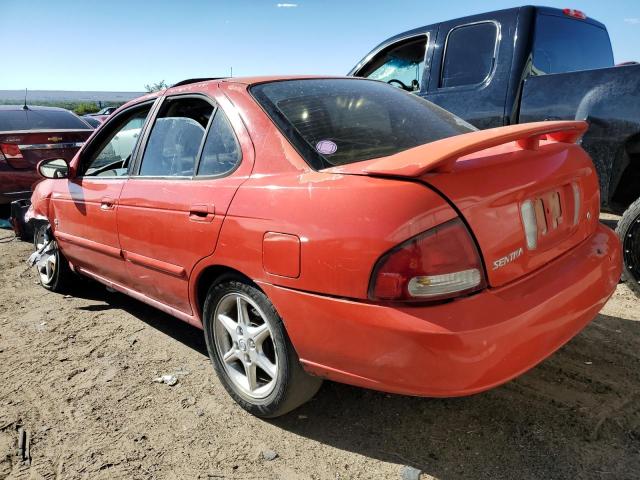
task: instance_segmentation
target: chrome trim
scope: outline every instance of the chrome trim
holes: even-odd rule
[[[83,146],[85,142],[74,142],[70,143],[46,144],[17,145],[20,150],[47,150],[51,149],[72,148],[79,148]]]
[[[440,72],[437,89],[439,90],[443,90],[474,87],[488,83],[495,73],[497,62],[496,62],[501,36],[501,26],[499,22],[495,20],[483,20],[479,21],[458,25],[449,30],[446,36],[440,68]],[[472,84],[452,86],[453,87],[441,87],[442,82],[446,57],[449,38],[454,31],[461,28],[486,23],[492,23],[496,28],[496,32],[493,56],[493,64],[489,72],[482,81]]]
[[[394,40],[394,41],[383,44],[371,52],[354,67],[348,74],[348,76],[358,76],[359,72],[376,56],[383,51],[398,44],[421,37],[426,37],[425,50],[425,55],[424,60],[426,64],[426,58],[428,50],[430,38],[430,31],[423,32],[404,36]]]
[[[26,190],[26,191],[6,192],[4,192],[1,194],[0,195],[11,196],[20,196],[27,195],[28,193],[29,197],[32,193],[32,191],[30,190]]]

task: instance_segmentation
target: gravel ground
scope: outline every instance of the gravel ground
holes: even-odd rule
[[[15,241],[0,244],[0,479],[80,478],[101,479],[177,479],[277,479],[418,478],[417,470],[423,471],[421,479],[539,479],[640,479],[640,311],[636,297],[622,283],[602,312],[586,329],[552,357],[518,379],[486,393],[459,399],[423,399],[384,394],[327,382],[313,401],[283,418],[267,422],[248,415],[231,401],[213,374],[200,331],[140,303],[86,281],[80,284],[73,298],[47,292],[38,285],[34,273],[24,269],[31,245]],[[173,386],[152,382],[162,374],[174,374],[179,382]]]

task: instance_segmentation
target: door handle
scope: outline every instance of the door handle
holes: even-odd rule
[[[115,206],[115,200],[109,197],[105,197],[101,200],[101,204],[100,209],[104,211],[111,210],[113,210]]]
[[[190,220],[194,221],[207,222],[211,222],[215,215],[215,205],[199,204],[195,204],[190,206],[189,212],[189,216]]]

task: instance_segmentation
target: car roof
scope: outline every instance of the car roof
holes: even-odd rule
[[[363,79],[354,79],[353,77],[324,75],[267,75],[263,76],[231,77],[226,78],[204,79],[201,81],[189,82],[187,83],[179,82],[175,85],[168,88],[167,91],[174,92],[183,88],[189,88],[195,85],[202,84],[230,84],[228,83],[239,84],[249,86],[255,85],[261,83],[265,83],[290,80],[321,79],[338,79],[361,80]]]
[[[27,105],[28,110],[53,111],[62,111],[72,113],[68,110],[63,108],[46,106]],[[0,105],[0,111],[10,111],[23,110],[25,105]]]
[[[201,79],[192,79],[179,82],[163,90],[147,93],[139,97],[132,99],[121,106],[116,110],[123,110],[134,105],[138,105],[165,95],[171,95],[183,93],[190,93],[196,91],[206,85],[216,85],[221,86],[234,84],[248,86],[264,83],[288,80],[317,79],[346,79],[356,81],[365,81],[365,79],[343,76],[317,75],[268,75],[266,76],[256,76]]]
[[[228,78],[219,80],[224,83],[238,83],[246,85],[254,85],[259,83],[263,83],[279,81],[292,80],[317,79],[352,79],[352,77],[324,75],[270,75],[268,76],[260,76],[240,77]]]

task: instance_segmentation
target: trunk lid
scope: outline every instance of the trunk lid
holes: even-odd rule
[[[485,266],[489,285],[493,287],[504,285],[540,268],[580,243],[595,231],[599,214],[599,192],[596,174],[591,159],[576,143],[588,126],[583,122],[541,122],[485,130],[448,138],[424,145],[388,157],[327,169],[335,173],[383,176],[414,179],[427,184],[444,196],[456,209],[467,224],[479,247]]]
[[[20,170],[34,169],[40,160],[54,158],[61,158],[70,161],[79,149],[94,131],[87,128],[87,130],[33,130],[0,132],[0,149],[6,161],[12,168]]]

